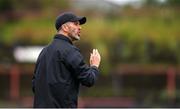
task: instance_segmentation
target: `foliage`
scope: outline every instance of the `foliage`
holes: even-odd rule
[[[91,15],[87,15],[89,21],[84,25],[82,27],[82,37],[80,42],[80,46],[85,46],[89,45],[91,48],[98,48],[102,56],[103,73],[106,74],[116,65],[120,63],[165,63],[176,64],[180,63],[180,59],[179,42],[179,27],[180,23],[179,16],[179,12],[172,8],[165,7],[161,8],[145,8],[136,10],[129,8],[125,9],[122,13],[117,14],[112,17],[105,16],[95,17],[93,13]],[[31,45],[46,45],[51,41],[53,36],[56,32],[54,26],[55,12],[50,14],[45,11],[39,13],[39,15],[35,14],[30,14],[22,17],[15,22],[10,22],[4,23],[4,26],[1,26],[1,36],[2,42],[8,45],[13,46],[14,44]],[[87,61],[90,55],[86,54],[87,60]],[[87,48],[83,48],[82,51],[86,51]]]

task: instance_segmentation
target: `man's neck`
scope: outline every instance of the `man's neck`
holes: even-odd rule
[[[66,37],[70,39],[72,43],[73,41],[72,40],[68,35],[68,34],[62,31],[58,31],[57,35],[58,34],[61,34]]]

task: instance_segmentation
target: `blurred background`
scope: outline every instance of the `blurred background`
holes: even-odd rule
[[[56,17],[62,12],[67,11],[72,11],[78,15],[87,17],[87,22],[82,28],[81,41],[74,44],[79,47],[88,64],[89,62],[90,53],[94,47],[99,50],[102,57],[100,69],[101,73],[99,78],[94,87],[88,88],[82,86],[80,90],[79,107],[180,107],[180,85],[177,84],[180,82],[180,13],[180,0],[0,0],[0,90],[0,107],[32,107],[33,101],[33,94],[31,88],[31,81],[37,56],[43,47],[51,42],[56,31],[54,25]]]

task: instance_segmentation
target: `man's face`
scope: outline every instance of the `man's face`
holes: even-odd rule
[[[67,23],[68,27],[69,32],[68,30],[68,36],[73,40],[80,40],[80,34],[81,28],[79,22],[80,21],[75,21],[77,22],[69,22]]]

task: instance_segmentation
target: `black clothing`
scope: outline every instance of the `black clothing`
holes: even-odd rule
[[[85,63],[83,57],[80,53],[78,48],[76,48],[68,38],[60,34],[56,34],[52,42],[42,50],[38,58],[35,69],[34,74],[32,81],[32,86],[34,94],[34,107],[67,107],[77,107],[77,104],[79,88],[80,82],[83,86],[84,85],[89,87],[92,86],[95,82],[99,73],[98,69],[94,66],[90,67],[86,64]]]
[[[72,22],[79,21],[80,25],[87,23],[86,22],[86,17],[83,17],[77,16],[71,12],[67,12],[60,14],[56,19],[55,26],[57,31],[63,24],[65,24],[67,22]]]

